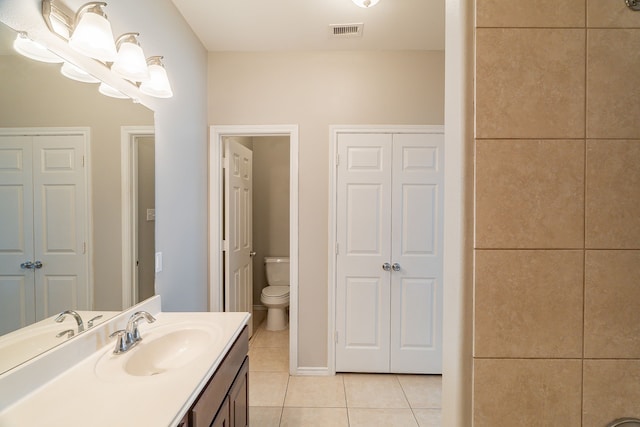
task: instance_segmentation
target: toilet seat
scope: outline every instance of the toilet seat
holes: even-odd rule
[[[290,294],[288,286],[268,286],[262,289],[261,298],[262,302],[266,304],[278,304],[287,303],[289,300],[289,296]]]

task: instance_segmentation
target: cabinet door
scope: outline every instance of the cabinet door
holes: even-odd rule
[[[247,356],[229,392],[230,416],[230,425],[234,427],[246,427],[249,423],[249,392],[248,371],[249,360]]]
[[[224,401],[219,410],[219,411],[214,418],[210,426],[211,427],[228,427],[232,426],[230,419],[230,413],[229,409],[230,407],[229,402],[230,400],[228,395]]]

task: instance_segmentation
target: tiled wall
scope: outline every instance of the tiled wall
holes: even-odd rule
[[[623,0],[543,0],[524,2],[509,0],[476,0],[475,143],[475,253],[473,418],[475,427],[525,426],[602,427],[616,418],[631,416],[640,418],[640,13],[629,10]]]

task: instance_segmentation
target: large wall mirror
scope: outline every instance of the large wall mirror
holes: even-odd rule
[[[16,360],[12,365],[0,364],[0,373],[70,338],[66,334],[53,341],[50,346],[16,344],[6,338],[19,336],[22,331],[32,331],[34,323],[52,326],[45,333],[55,338],[58,330],[74,328],[75,322],[70,316],[60,325],[52,320],[61,310],[97,311],[104,315],[99,321],[154,294],[154,248],[155,212],[153,111],[128,99],[111,98],[98,93],[98,84],[81,83],[64,77],[60,71],[62,65],[37,62],[17,54],[12,47],[17,33],[0,22],[0,360]],[[65,172],[71,163],[84,170],[84,182],[76,186],[40,176],[42,169]],[[66,252],[78,252],[87,265],[86,277],[79,278],[56,267],[67,261],[55,257]],[[18,252],[26,247],[43,248],[54,254],[41,268],[18,265],[39,260]],[[130,296],[123,287],[123,269],[127,269],[123,247],[129,247],[133,289]],[[69,154],[66,143],[75,138],[84,151],[79,158]],[[129,207],[122,199],[122,182],[128,180],[133,196]],[[123,236],[123,210],[131,211],[129,240]],[[74,234],[74,227],[87,229],[86,246]],[[76,193],[86,188],[86,201],[75,202]],[[22,357],[14,356],[18,349],[28,347],[30,352]],[[123,149],[132,167],[122,168]],[[22,333],[24,343],[38,341]],[[17,179],[17,171],[31,178]],[[83,202],[87,208],[86,215],[81,214]],[[74,292],[84,296],[76,301]],[[123,142],[125,133],[129,136],[128,142]],[[3,341],[15,344],[3,346]]]

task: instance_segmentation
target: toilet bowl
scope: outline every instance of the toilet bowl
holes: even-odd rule
[[[266,329],[270,331],[276,331],[286,329],[288,325],[287,307],[289,306],[289,258],[283,257],[265,257],[264,261],[267,280],[267,286],[262,290],[261,297],[261,303],[268,308],[267,317]]]

